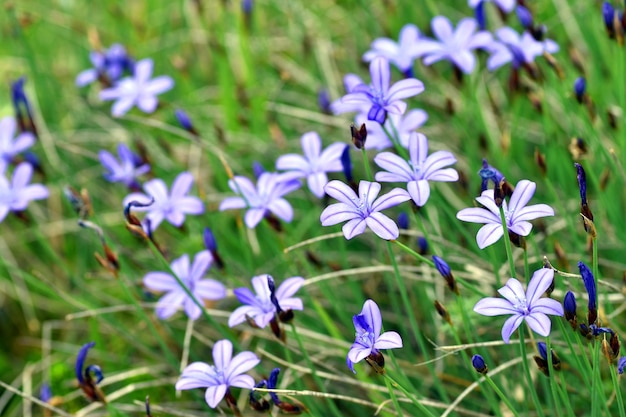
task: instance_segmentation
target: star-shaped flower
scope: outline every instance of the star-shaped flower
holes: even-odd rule
[[[399,229],[394,221],[380,211],[397,205],[410,199],[409,194],[404,190],[397,188],[377,198],[381,188],[380,184],[376,182],[360,181],[359,186],[359,196],[346,184],[337,180],[333,180],[326,185],[325,192],[330,196],[336,199],[340,202],[329,206],[322,212],[320,219],[323,226],[331,226],[346,221],[348,222],[341,228],[346,239],[351,239],[355,236],[363,233],[368,226],[377,235],[383,239],[388,240],[396,239],[399,235]]]
[[[327,172],[342,172],[341,156],[347,144],[343,143],[334,143],[322,151],[321,146],[321,140],[319,136],[316,132],[307,132],[301,138],[301,142],[304,153],[304,157],[296,154],[289,154],[279,157],[276,163],[276,169],[281,170],[289,171],[289,175],[293,178],[301,178],[306,177],[309,189],[319,198],[324,197],[324,186],[328,183]]]
[[[379,56],[373,59],[370,64],[371,85],[362,84],[355,86],[349,94],[345,95],[341,100],[345,103],[351,103],[369,106],[368,115],[368,120],[374,120],[380,123],[384,123],[388,112],[395,114],[402,114],[406,111],[407,104],[400,100],[420,94],[424,90],[424,86],[422,82],[414,78],[410,78],[399,81],[390,86],[390,76],[389,61],[385,58]]]
[[[402,115],[389,113],[384,126],[388,132],[396,133],[400,143],[403,147],[408,148],[410,135],[423,125],[428,119],[428,115],[423,109],[413,109]],[[371,149],[382,150],[394,146],[382,127],[377,121],[368,120],[366,112],[358,115],[355,120],[355,125],[360,126],[365,122],[367,131],[367,140],[365,143],[365,149]]]
[[[230,316],[228,322],[229,327],[233,327],[252,318],[258,327],[263,328],[273,319],[277,310],[271,298],[271,293],[268,281],[269,277],[268,274],[252,277],[252,284],[255,291],[256,295],[249,289],[244,287],[235,289],[234,293],[238,300],[246,305],[237,308]],[[303,310],[303,304],[301,299],[293,296],[300,288],[304,282],[303,277],[294,277],[286,279],[276,290],[275,295],[278,303],[283,310]]]
[[[549,39],[539,42],[526,30],[521,36],[516,31],[508,27],[504,27],[496,30],[496,40],[487,45],[486,49],[490,52],[490,56],[487,62],[487,68],[492,71],[510,62],[514,69],[533,63],[536,57],[541,56],[544,52],[553,53],[559,51],[559,46],[553,41]]]
[[[492,2],[496,4],[502,11],[506,13],[510,13],[514,9],[516,4],[516,0],[468,0],[468,4],[471,8],[475,8],[482,2]]]
[[[139,157],[134,154],[125,144],[120,143],[117,149],[120,160],[120,162],[108,151],[102,150],[98,153],[101,164],[109,171],[103,175],[109,182],[121,182],[130,188],[138,188],[137,177],[150,171],[150,165],[142,163]]]
[[[147,182],[143,185],[143,189],[146,194],[138,193],[133,193],[129,195],[124,199],[123,206],[127,207],[130,202],[135,201],[147,205],[134,207],[134,211],[148,211],[146,218],[150,224],[150,230],[155,231],[164,218],[173,225],[179,228],[184,222],[186,214],[192,214],[196,215],[204,213],[204,207],[202,201],[197,197],[187,195],[192,187],[194,179],[191,173],[187,172],[183,172],[175,179],[170,193],[164,181],[160,179],[154,179]],[[149,205],[148,204],[151,199],[155,199],[153,203]]]
[[[430,193],[429,181],[443,181],[450,182],[458,180],[458,172],[452,168],[443,168],[449,165],[456,163],[456,159],[452,153],[447,151],[438,151],[428,156],[428,139],[422,134],[413,132],[409,139],[409,146],[410,160],[408,161],[393,153],[387,152],[380,153],[374,158],[374,162],[385,171],[377,172],[374,179],[381,182],[406,182],[409,195],[418,206],[423,206],[428,200]]]
[[[350,370],[355,374],[354,364],[361,361],[369,356],[379,354],[378,349],[386,349],[401,348],[403,345],[402,339],[398,333],[394,331],[388,331],[381,334],[382,326],[382,319],[379,307],[373,300],[367,299],[364,304],[360,314],[353,316],[353,322],[356,330],[355,341],[348,352],[347,359],[347,364]]]
[[[547,314],[553,315],[564,316],[563,306],[558,301],[548,298],[541,298],[553,281],[554,273],[552,269],[543,268],[534,272],[525,293],[520,282],[514,278],[510,278],[504,287],[497,291],[505,298],[488,297],[478,301],[474,307],[474,311],[480,314],[488,316],[512,315],[504,324],[502,330],[503,342],[508,343],[512,334],[522,322],[526,321],[532,330],[545,337],[549,335],[551,328],[551,322]]]
[[[414,52],[414,45],[419,41],[420,33],[417,27],[412,24],[407,24],[401,29],[398,42],[388,38],[378,38],[373,41],[370,48],[363,56],[364,61],[369,62],[378,56],[384,57],[397,67],[406,77],[413,78],[413,73],[412,68],[415,59],[420,55]]]
[[[124,47],[119,44],[114,44],[108,49],[103,52],[93,51],[90,54],[90,61],[94,67],[83,71],[77,75],[75,82],[79,88],[92,83],[102,77],[109,83],[114,84],[119,80],[125,71],[132,73],[134,66],[134,62],[128,55]]]
[[[330,110],[336,115],[344,113],[355,112],[363,113],[367,114],[371,105],[369,102],[361,102],[353,103],[343,102],[341,97],[330,104]],[[356,87],[364,83],[362,79],[356,74],[346,74],[343,79],[346,94],[353,93]]]
[[[150,59],[145,59],[136,63],[133,77],[127,77],[121,80],[111,88],[105,89],[100,92],[100,99],[104,101],[113,100],[117,100],[112,107],[112,116],[118,117],[123,115],[136,105],[141,110],[146,113],[151,113],[155,111],[158,104],[158,100],[156,96],[169,90],[174,87],[174,82],[172,78],[168,76],[161,76],[151,79],[153,68],[153,61]]]
[[[8,116],[0,120],[0,159],[8,163],[17,155],[32,146],[35,142],[35,138],[33,134],[29,132],[20,133],[16,136],[14,136],[16,131],[16,120],[12,117]]]
[[[254,378],[244,373],[255,367],[261,360],[252,352],[244,351],[232,358],[232,343],[228,340],[220,340],[213,346],[213,358],[215,366],[200,362],[194,362],[185,368],[175,386],[176,390],[186,390],[198,388],[206,388],[205,399],[210,408],[215,408],[228,392],[230,387],[235,387],[251,389],[254,387]]]
[[[546,204],[541,204],[526,206],[534,194],[536,187],[536,183],[526,180],[521,180],[516,186],[508,204],[504,200],[502,204],[505,216],[507,229],[521,236],[528,236],[533,226],[529,221],[537,218],[554,215],[554,210]],[[477,245],[482,249],[498,241],[504,232],[502,226],[499,209],[494,202],[494,190],[485,190],[476,200],[486,208],[467,208],[458,212],[456,217],[463,221],[486,224],[479,231],[476,237]]]
[[[423,61],[425,65],[430,65],[443,59],[451,61],[458,69],[467,74],[471,73],[474,69],[476,58],[471,52],[473,49],[485,47],[493,40],[490,32],[480,31],[476,33],[477,23],[475,19],[471,18],[465,18],[460,21],[455,30],[449,19],[443,16],[436,16],[431,23],[432,31],[438,40],[423,38],[416,44],[415,48],[423,57]]]
[[[213,279],[202,279],[214,259],[209,251],[205,250],[198,253],[190,267],[189,255],[185,254],[172,262],[170,266],[172,271],[184,284],[193,295],[195,299],[202,303],[206,300],[220,300],[226,296],[226,289],[224,285]],[[156,304],[156,314],[161,320],[171,317],[182,305],[188,317],[193,320],[198,319],[202,313],[201,309],[187,293],[174,276],[167,272],[150,272],[144,276],[143,283],[148,290],[167,293]]]
[[[0,222],[5,218],[10,211],[22,211],[26,209],[31,200],[44,199],[49,196],[48,190],[44,185],[38,184],[29,184],[32,176],[33,170],[32,166],[28,163],[20,163],[13,172],[11,182],[9,182],[5,176],[0,174]]]
[[[286,222],[290,222],[293,217],[293,209],[289,203],[282,197],[287,194],[299,188],[301,184],[290,176],[286,174],[264,172],[259,176],[256,187],[248,178],[241,176],[236,176],[229,181],[229,188],[234,192],[242,197],[228,197],[222,201],[219,207],[220,211],[232,209],[248,208],[244,218],[245,223],[248,228],[254,228],[263,218],[269,211]]]

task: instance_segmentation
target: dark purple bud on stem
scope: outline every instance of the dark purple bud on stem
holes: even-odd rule
[[[380,351],[377,350],[372,352],[369,356],[365,358],[366,362],[379,374],[382,375],[386,372],[384,368],[385,362],[383,355]]]
[[[504,189],[504,185],[506,182],[505,178],[502,178],[499,182],[495,184],[494,193],[494,199],[495,203],[498,208],[502,207],[502,204],[504,200],[505,194]]]
[[[480,1],[477,5],[474,10],[475,12],[475,17],[481,31],[482,30],[486,30],[486,27],[487,21],[484,7],[485,3],[484,1]]]
[[[581,276],[586,290],[588,294],[589,301],[588,302],[588,321],[589,325],[595,324],[597,319],[597,303],[596,284],[595,279],[591,271],[583,262],[579,262],[578,265]]]
[[[610,38],[615,38],[615,28],[614,24],[615,14],[615,10],[611,3],[607,1],[605,1],[602,6],[602,13],[605,27]]]
[[[516,10],[516,13],[519,20],[524,29],[529,29],[533,27],[533,18],[532,14],[529,9],[523,6],[518,6]]]
[[[586,80],[584,77],[580,77],[575,80],[574,85],[574,90],[575,96],[578,102],[582,104],[584,100],[586,89]]]
[[[270,389],[276,389],[277,385],[278,376],[280,372],[280,368],[274,368],[271,372],[269,377],[267,381],[267,388]],[[276,393],[272,392],[269,393],[273,403],[278,406],[279,404],[280,406],[281,401]]]
[[[146,396],[145,403],[146,417],[152,417],[151,413],[150,406],[149,396]]]
[[[266,172],[266,171],[260,162],[256,161],[254,161],[252,166],[253,172],[256,178],[258,179],[262,174]]]
[[[418,253],[422,255],[427,254],[428,250],[428,242],[426,238],[422,236],[421,236],[417,238]]]
[[[574,330],[577,326],[577,320],[576,311],[577,307],[576,300],[574,293],[569,290],[565,295],[563,304],[564,308],[565,317],[571,325]]]
[[[473,356],[471,360],[472,364],[472,365],[476,371],[482,374],[486,374],[488,372],[488,368],[482,356],[477,354]]]
[[[192,123],[191,120],[186,112],[181,109],[176,109],[175,112],[176,119],[177,119],[182,128],[195,136],[198,136],[198,133]]]
[[[458,295],[460,294],[453,275],[449,266],[443,259],[435,255],[432,258],[434,263],[437,270],[440,274],[445,280],[449,289]]]
[[[401,229],[408,230],[409,228],[409,217],[407,213],[403,211],[399,214],[397,219],[399,228]]]
[[[321,111],[325,114],[331,114],[332,112],[330,106],[331,102],[330,100],[330,96],[327,89],[319,89],[317,97],[318,101],[318,105]]]
[[[449,313],[443,304],[442,304],[437,300],[434,301],[434,306],[437,312],[443,320],[447,322],[450,326],[453,326]]]
[[[353,143],[357,149],[362,149],[365,145],[367,137],[367,131],[365,123],[361,124],[360,128],[358,128],[352,123],[350,127],[352,139]]]

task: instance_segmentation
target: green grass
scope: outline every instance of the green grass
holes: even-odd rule
[[[553,205],[557,216],[536,221],[528,242],[531,272],[541,267],[544,255],[558,268],[575,274],[579,259],[592,266],[591,250],[581,222],[574,159],[568,147],[572,138],[582,137],[588,151],[579,161],[587,171],[589,198],[597,233],[601,323],[624,335],[624,262],[626,159],[624,48],[606,37],[598,2],[540,1],[532,5],[538,19],[562,48],[555,57],[564,74],[563,80],[539,57],[540,82],[523,78],[531,93],[511,93],[507,88],[509,68],[486,72],[486,54],[479,54],[478,70],[458,84],[447,63],[415,64],[416,77],[424,82],[426,91],[409,102],[409,108],[424,108],[430,117],[423,129],[433,148],[453,151],[464,182],[434,184],[428,204],[416,214],[402,242],[416,250],[416,236],[429,235],[430,253],[445,257],[459,282],[461,297],[452,294],[435,270],[392,245],[392,258],[384,243],[370,232],[347,241],[340,235],[285,252],[285,248],[341,229],[320,227],[319,214],[329,202],[316,200],[305,188],[288,196],[296,215],[280,234],[263,222],[254,231],[245,228],[239,211],[218,212],[219,201],[230,195],[228,173],[220,158],[237,174],[251,177],[253,160],[270,170],[281,153],[300,152],[300,135],[317,130],[325,144],[349,140],[350,115],[326,116],[317,108],[317,91],[326,87],[334,100],[343,94],[342,76],[350,71],[368,79],[367,67],[359,60],[373,39],[383,36],[394,38],[405,23],[414,23],[427,33],[434,13],[447,15],[454,23],[471,13],[465,2],[404,1],[257,1],[248,25],[237,1],[108,1],[98,2],[25,0],[4,4],[0,16],[0,98],[0,117],[12,115],[9,83],[23,75],[41,136],[34,148],[46,173],[35,178],[50,188],[50,199],[30,204],[26,221],[9,215],[0,226],[0,380],[14,388],[0,393],[0,415],[42,415],[42,408],[32,401],[45,381],[63,401],[58,407],[73,415],[141,415],[146,395],[150,395],[154,415],[206,415],[209,410],[200,391],[175,394],[174,384],[180,373],[182,357],[210,363],[212,343],[229,334],[237,350],[253,350],[263,361],[250,373],[258,381],[278,365],[282,370],[278,388],[287,389],[316,416],[373,415],[380,405],[383,415],[398,415],[384,381],[364,363],[356,364],[356,377],[346,368],[345,357],[354,337],[352,318],[370,297],[382,308],[384,328],[401,333],[405,348],[385,352],[387,373],[436,416],[456,401],[452,415],[509,415],[495,393],[467,361],[475,352],[484,355],[492,379],[521,415],[594,415],[621,415],[619,380],[600,352],[600,338],[592,343],[572,332],[566,320],[554,317],[550,342],[562,361],[562,370],[546,378],[529,358],[533,388],[529,387],[521,362],[519,342],[504,346],[499,335],[503,318],[485,318],[470,310],[481,297],[491,295],[510,276],[503,242],[481,251],[474,242],[478,226],[456,220],[458,210],[472,206],[481,186],[478,172],[485,157],[514,184],[524,178],[538,183],[532,202]],[[288,326],[285,346],[267,330],[226,326],[229,313],[240,304],[231,296],[208,309],[209,317],[196,320],[188,348],[183,343],[189,325],[183,311],[163,322],[154,315],[155,298],[146,294],[140,283],[146,272],[167,269],[146,243],[126,231],[122,205],[127,189],[104,181],[97,154],[100,149],[114,150],[119,142],[146,147],[155,176],[170,184],[179,172],[190,169],[197,181],[192,194],[202,196],[208,212],[201,216],[188,216],[182,230],[165,223],[156,232],[156,240],[166,248],[168,261],[203,250],[202,229],[208,225],[214,230],[226,268],[208,273],[231,289],[250,285],[250,277],[269,272],[278,282],[298,274],[310,281],[300,292],[306,308],[294,319],[299,339]],[[88,51],[118,42],[124,44],[135,59],[153,58],[155,75],[170,75],[177,83],[152,116],[134,110],[118,120],[110,117],[110,103],[99,102],[96,85],[78,90],[73,78],[89,66]],[[89,219],[100,226],[122,265],[117,279],[101,267],[93,255],[103,250],[94,232],[81,228],[62,191],[65,186],[89,190],[95,214]],[[87,403],[74,382],[74,363],[79,347],[95,340],[88,363],[98,363],[106,374],[101,386],[110,404]],[[572,84],[580,74],[569,57],[572,50],[580,55],[597,116],[593,121],[573,96]],[[576,293],[583,321],[584,288],[579,278],[557,276],[554,298],[561,301],[568,288]],[[186,109],[200,134],[198,142],[177,125],[173,109]],[[397,407],[406,415],[421,415],[419,409],[399,390]],[[436,298],[448,308],[454,327],[442,322],[432,306]],[[245,390],[233,389],[244,415],[251,415]],[[359,154],[352,151],[356,179],[366,177]],[[518,276],[524,277],[522,250],[512,250]],[[546,157],[547,172],[543,175],[533,156],[536,150]],[[606,116],[609,109],[618,109],[618,127],[612,129]],[[488,3],[490,29],[502,24]],[[307,260],[307,250],[322,262],[318,267]],[[563,248],[565,259],[556,259],[556,244]],[[453,115],[445,111],[448,99],[455,105]],[[534,109],[531,97],[541,103],[542,113]],[[536,345],[527,344],[526,353],[533,354]]]

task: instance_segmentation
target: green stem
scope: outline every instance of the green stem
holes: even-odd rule
[[[385,383],[390,394],[391,400],[394,405],[395,408],[398,416],[401,417],[403,416],[403,413],[394,391],[391,383],[388,378],[384,378],[385,382]]]
[[[292,321],[291,325],[292,331],[301,352],[307,364],[311,371],[311,374],[315,382],[318,386],[320,390],[324,391],[324,385],[322,381],[317,374],[314,364],[304,347],[304,345],[300,336],[294,323]],[[334,415],[341,417],[342,413],[338,410],[335,404],[331,399],[327,398],[326,401],[328,405],[332,411]]]
[[[434,267],[435,266],[433,261],[419,254],[409,247],[397,240],[392,240],[394,241],[389,241],[391,242],[398,246],[410,255],[432,267]]]
[[[617,375],[617,371],[616,367],[611,364],[610,369],[611,376],[614,387],[617,402],[620,416],[626,416],[626,413],[622,396],[621,390],[619,384],[619,379]]]
[[[546,339],[547,360],[548,366],[548,374],[547,376],[549,380],[549,385],[551,393],[554,403],[554,407],[557,416],[561,416],[560,408],[557,395],[555,384],[553,364],[551,350],[550,336],[549,335]]]
[[[515,268],[511,245],[508,235],[508,231],[506,219],[503,207],[502,206],[499,208],[502,225],[503,231],[503,238],[506,252],[509,264],[511,277],[514,278],[516,277]]]
[[[399,384],[392,378],[386,373],[383,376],[386,382],[387,386],[391,389],[390,385],[404,393],[407,398],[421,411],[422,416],[436,417],[422,404],[407,390],[403,386]]]
[[[361,150],[363,161],[364,166],[366,174],[366,177],[368,181],[373,181],[373,178],[366,150],[364,146]]]
[[[537,414],[542,417],[544,416],[542,406],[537,396],[530,372],[526,351],[524,331],[524,326],[519,326],[520,350],[520,354],[522,361],[523,370],[528,384],[528,388],[527,392],[529,391],[533,400]]]
[[[389,122],[395,134],[390,133],[388,129],[384,125],[381,125],[385,133],[392,143],[397,153],[404,159],[409,160],[409,156],[406,149],[400,144],[397,134],[397,130],[393,124],[390,119]]]
[[[524,264],[524,268],[526,281],[527,283],[529,282],[531,278],[529,266],[528,256],[528,252],[526,248],[524,248],[523,252]]]
[[[488,374],[484,374],[484,377],[486,381],[487,381],[498,396],[505,404],[508,408],[513,414],[514,416],[519,417],[518,413],[514,408],[508,397],[504,395],[504,394],[495,383]]]

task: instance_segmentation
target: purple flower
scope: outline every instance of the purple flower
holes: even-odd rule
[[[344,113],[355,112],[363,113],[367,114],[371,106],[369,102],[361,102],[353,103],[343,102],[342,98],[338,99],[330,104],[330,109],[335,115]],[[364,83],[362,79],[358,75],[352,74],[345,75],[343,80],[345,89],[347,94],[353,93],[356,87]]]
[[[117,150],[120,159],[120,163],[109,151],[102,150],[98,153],[101,164],[109,171],[103,175],[109,182],[121,182],[130,188],[138,187],[137,177],[150,171],[150,166],[147,164],[142,164],[142,162],[124,143],[119,143]]]
[[[468,5],[472,8],[476,8],[480,3],[485,2],[492,2],[496,4],[502,11],[506,13],[510,13],[514,8],[517,0],[468,0]]]
[[[205,300],[220,300],[226,296],[226,289],[223,284],[213,279],[202,279],[213,259],[211,254],[207,249],[198,253],[190,267],[189,255],[185,254],[172,262],[170,266],[173,273],[181,280],[197,301],[202,304]],[[148,290],[167,293],[156,304],[156,314],[161,319],[166,319],[172,316],[182,305],[185,312],[190,319],[195,320],[199,318],[202,313],[201,309],[187,293],[174,276],[167,272],[150,272],[144,276],[143,283]]]
[[[254,228],[263,218],[269,211],[286,222],[291,222],[293,215],[293,209],[289,203],[282,197],[300,187],[300,182],[284,174],[263,172],[258,179],[256,188],[248,178],[241,176],[236,176],[229,181],[229,188],[234,192],[242,197],[229,197],[223,200],[219,207],[220,211],[232,209],[248,208],[244,220],[248,228]]]
[[[193,184],[194,179],[191,173],[187,172],[182,172],[175,180],[172,186],[171,192],[169,192],[164,181],[160,179],[154,179],[147,182],[142,186],[146,194],[138,193],[133,193],[129,195],[124,199],[123,206],[126,208],[131,201],[138,201],[141,203],[147,203],[153,198],[154,202],[144,207],[139,206],[135,207],[135,211],[148,211],[146,218],[150,223],[150,230],[155,231],[164,218],[174,226],[179,227],[184,223],[186,213],[196,215],[204,213],[204,207],[202,201],[197,197],[191,196],[187,196]]]
[[[16,130],[16,122],[14,118],[9,116],[0,120],[0,159],[4,162],[9,162],[18,154],[31,147],[35,142],[35,138],[33,134],[29,132],[20,133],[14,137]]]
[[[475,19],[471,18],[465,18],[460,21],[455,31],[447,17],[442,16],[438,16],[432,19],[431,25],[433,32],[439,41],[423,38],[417,43],[415,48],[423,57],[423,61],[425,65],[430,65],[443,59],[449,60],[464,73],[468,74],[472,72],[474,68],[476,59],[471,50],[478,48],[483,48],[492,42],[492,36],[489,32],[481,31],[475,34],[477,27],[477,23]]]
[[[304,153],[304,157],[296,154],[289,154],[279,157],[276,163],[276,169],[289,171],[288,174],[291,178],[301,178],[306,177],[309,188],[313,194],[320,198],[324,196],[324,186],[328,183],[327,172],[342,172],[341,156],[344,150],[347,145],[343,143],[334,143],[322,151],[321,146],[321,140],[319,136],[316,132],[307,132],[301,138],[301,142]]]
[[[360,314],[353,316],[353,322],[356,330],[355,341],[348,352],[347,359],[347,364],[350,370],[356,374],[353,365],[369,356],[378,354],[378,349],[386,349],[401,348],[403,345],[400,335],[394,331],[388,331],[381,334],[382,326],[382,317],[378,306],[373,300],[367,299],[364,304]]]
[[[389,113],[384,125],[387,131],[393,133],[397,133],[397,139],[403,147],[408,148],[410,135],[423,125],[428,119],[428,115],[424,110],[418,109],[414,109],[409,111],[404,115],[393,114]],[[367,120],[367,113],[360,113],[355,120],[355,125],[360,126],[365,122],[368,134],[365,149],[383,150],[393,145],[382,126],[377,121]]]
[[[409,195],[418,206],[423,206],[428,200],[430,193],[429,181],[444,181],[449,182],[458,180],[458,174],[456,169],[443,167],[456,163],[456,159],[452,153],[447,151],[438,151],[428,156],[428,139],[422,134],[413,132],[410,137],[409,144],[410,161],[408,161],[393,153],[387,152],[380,153],[375,157],[374,161],[378,166],[387,171],[376,172],[375,179],[381,182],[406,182]]]
[[[559,47],[554,41],[547,39],[541,42],[535,40],[529,32],[525,31],[521,36],[514,30],[508,27],[504,27],[496,30],[496,36],[498,40],[492,42],[485,48],[490,51],[490,56],[487,62],[487,68],[492,71],[510,62],[514,69],[519,68],[524,65],[531,64],[537,56],[541,56],[544,52],[553,53],[558,51]]]
[[[541,298],[553,281],[554,273],[552,269],[543,268],[534,272],[525,294],[521,284],[517,279],[511,278],[507,281],[506,285],[497,291],[506,299],[489,297],[479,300],[474,307],[474,311],[485,316],[512,315],[504,324],[502,330],[503,342],[508,343],[513,332],[518,328],[522,321],[526,321],[532,330],[545,337],[549,335],[551,327],[551,322],[547,314],[563,316],[564,312],[562,306],[558,301],[548,298]]]
[[[201,362],[194,362],[185,368],[175,386],[176,390],[186,390],[206,387],[205,399],[210,408],[215,408],[227,393],[230,386],[250,389],[254,387],[254,379],[244,373],[255,367],[261,361],[254,353],[247,351],[242,352],[232,358],[232,343],[228,340],[219,340],[213,347],[214,366]]]
[[[84,344],[79,351],[75,365],[75,374],[79,385],[87,397],[89,399],[93,401],[104,401],[104,395],[97,385],[104,377],[100,367],[97,365],[90,365],[85,368],[85,363],[89,350],[95,346],[95,342],[89,342],[91,343]],[[95,381],[94,381],[91,374],[95,375]]]
[[[276,308],[271,298],[271,293],[268,281],[271,277],[266,274],[252,277],[252,284],[257,296],[249,289],[244,287],[235,289],[234,293],[238,300],[246,305],[237,308],[230,316],[228,322],[229,327],[233,327],[246,321],[248,317],[253,319],[258,327],[263,328],[272,320],[277,312]],[[278,303],[283,310],[303,310],[303,304],[301,299],[293,296],[300,288],[304,282],[303,277],[294,277],[286,279],[276,290],[275,295]]]
[[[10,183],[4,175],[0,174],[0,223],[10,211],[22,211],[26,209],[31,200],[46,199],[49,195],[48,189],[44,185],[38,184],[29,184],[32,176],[33,170],[32,166],[27,163],[20,163],[13,172],[11,181]]]
[[[145,59],[136,63],[133,77],[128,77],[121,80],[111,88],[105,89],[100,92],[100,99],[104,101],[113,100],[117,100],[112,108],[112,116],[118,117],[123,115],[136,105],[141,110],[146,113],[151,113],[155,111],[158,104],[158,100],[156,96],[173,88],[174,82],[172,78],[168,76],[161,76],[151,79],[153,68],[153,61],[150,59]]]
[[[554,215],[554,210],[546,204],[541,204],[526,206],[536,190],[536,183],[526,180],[521,180],[515,188],[508,205],[504,200],[502,206],[505,216],[507,228],[511,231],[521,236],[527,236],[530,232],[533,225],[527,221],[542,217]],[[494,200],[494,190],[485,190],[476,200],[486,208],[467,208],[458,212],[456,217],[460,220],[469,222],[486,224],[479,231],[476,237],[477,245],[482,249],[498,241],[504,232],[502,226],[499,209]]]
[[[401,29],[398,42],[388,38],[378,38],[373,41],[370,48],[363,56],[364,61],[369,62],[379,56],[386,58],[389,62],[393,64],[403,73],[410,78],[414,77],[412,69],[414,60],[420,56],[414,52],[414,45],[419,41],[420,33],[417,27],[412,24],[407,24]]]
[[[379,56],[373,59],[370,64],[371,85],[361,84],[354,87],[351,92],[342,98],[343,103],[352,103],[362,105],[369,108],[368,113],[368,119],[377,121],[381,124],[385,122],[387,112],[395,114],[402,114],[406,111],[407,104],[400,99],[408,98],[419,94],[424,90],[424,86],[422,82],[414,78],[404,79],[390,86],[390,76],[389,61],[385,58]]]
[[[107,81],[113,84],[119,80],[123,74],[125,70],[131,73],[133,72],[134,62],[127,54],[125,48],[119,44],[113,44],[110,48],[103,53],[98,51],[92,51],[89,59],[94,67],[80,72],[75,80],[76,86],[81,87],[92,83],[102,77],[106,77]]]
[[[328,195],[338,200],[340,202],[329,206],[322,212],[320,219],[323,226],[331,226],[346,221],[348,222],[341,228],[346,239],[351,239],[355,236],[363,233],[367,226],[382,239],[391,240],[396,239],[399,235],[399,229],[395,222],[379,211],[398,205],[411,198],[407,192],[399,188],[394,189],[388,193],[377,198],[381,188],[380,183],[361,180],[359,184],[359,196],[353,191],[351,187],[338,180],[333,180],[326,185],[325,190]]]

